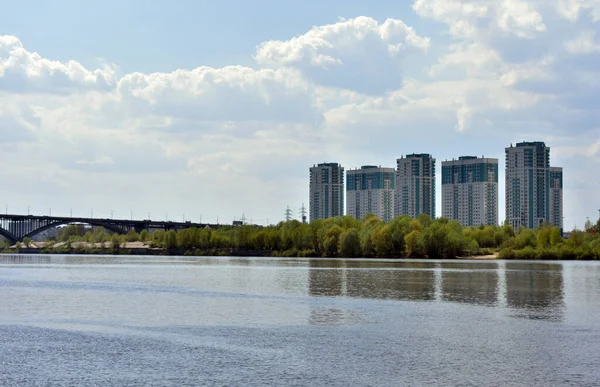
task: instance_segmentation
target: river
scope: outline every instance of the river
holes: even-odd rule
[[[550,386],[556,385],[597,386],[600,380],[600,263],[430,260],[360,260],[99,256],[0,255],[0,385],[17,386],[211,386],[270,386],[275,385],[320,386],[417,386],[421,385]]]

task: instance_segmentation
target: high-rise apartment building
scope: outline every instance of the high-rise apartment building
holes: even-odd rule
[[[550,193],[549,194],[550,205],[549,222],[552,225],[558,227],[562,230],[563,226],[563,169],[559,167],[550,167],[549,170],[550,179],[549,186]]]
[[[372,213],[380,219],[387,222],[393,219],[394,215],[394,200],[395,172],[393,168],[383,168],[375,166],[362,166],[360,169],[348,170],[346,176],[346,188],[347,214],[352,216],[358,219],[362,219],[367,213]]]
[[[435,165],[435,159],[429,154],[411,154],[397,160],[395,195],[395,216],[407,215],[414,218],[423,213],[435,218],[436,198]]]
[[[310,168],[310,185],[309,210],[310,220],[323,219],[344,215],[344,169],[339,163],[322,163]]]
[[[488,158],[479,158],[472,156],[463,156],[456,160],[442,162],[442,216],[451,219],[456,220],[463,226],[498,225],[498,159]]]
[[[506,221],[515,228],[521,227],[534,228],[546,223],[562,228],[562,210],[563,206],[562,193],[562,168],[550,168],[550,148],[542,142],[521,142],[506,149]]]

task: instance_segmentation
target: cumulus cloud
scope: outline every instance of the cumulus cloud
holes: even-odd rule
[[[595,36],[595,32],[592,30],[587,30],[582,32],[575,38],[564,43],[567,51],[573,54],[587,54],[595,52],[600,52],[600,44],[596,42]]]
[[[388,19],[382,23],[368,17],[358,17],[353,19],[341,20],[334,24],[315,27],[306,33],[286,41],[267,41],[258,46],[255,58],[262,66],[289,67],[300,70],[303,75],[321,85],[351,89],[366,93],[378,93],[398,87],[401,83],[401,59],[409,51],[426,51],[430,45],[430,39],[418,35],[413,28],[406,25],[402,20]]]
[[[449,27],[449,31],[454,37],[469,38],[476,38],[487,30],[497,30],[523,38],[531,38],[537,34],[546,30],[542,15],[537,11],[532,3],[524,0],[468,0],[464,1],[452,0],[416,0],[413,4],[413,9],[422,16],[446,23]]]
[[[267,69],[257,70],[240,66],[220,68],[200,67],[193,70],[178,70],[171,73],[157,73],[149,74],[137,73],[127,74],[118,81],[115,105],[125,104],[135,114],[181,117],[201,121],[298,121],[319,122],[319,114],[313,109],[310,88],[296,72],[285,69]]]
[[[600,1],[596,0],[558,0],[556,4],[557,9],[559,14],[568,20],[575,21],[579,19],[582,13],[588,12],[591,19],[595,22],[600,21]]]
[[[524,139],[543,139],[553,146],[556,164],[568,166],[598,160],[600,146],[598,140],[600,76],[595,60],[598,50],[595,0],[558,0],[549,3],[541,0],[415,0],[411,7],[420,17],[440,23],[428,23],[431,40],[396,18],[380,21],[363,16],[313,28],[288,40],[262,42],[255,50],[255,66],[200,67],[169,72],[116,74],[114,66],[91,70],[76,62],[57,62],[28,51],[16,37],[0,36],[0,132],[17,156],[0,152],[0,162],[11,162],[53,182],[57,198],[70,193],[83,179],[94,177],[86,189],[94,189],[94,201],[122,192],[145,193],[139,202],[171,206],[160,210],[171,213],[180,201],[212,211],[260,213],[279,219],[285,206],[306,201],[307,168],[316,162],[329,160],[355,166],[367,163],[392,165],[396,156],[411,152],[430,152],[440,159],[478,152],[501,158],[504,145]],[[571,186],[591,172],[569,177]],[[138,199],[126,205],[137,206]]]
[[[65,93],[80,90],[107,90],[114,86],[116,79],[115,66],[108,66],[102,69],[89,70],[76,61],[69,61],[65,63],[50,60],[42,57],[37,53],[26,50],[20,40],[16,37],[8,35],[0,35],[0,91],[9,92]]]

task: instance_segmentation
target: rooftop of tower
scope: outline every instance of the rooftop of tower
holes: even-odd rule
[[[538,146],[544,147],[546,146],[544,142],[539,141],[536,141],[532,142],[521,142],[516,144],[517,147],[527,147],[531,146],[540,147]]]
[[[432,157],[431,154],[423,153],[418,154],[414,153],[412,154],[408,154],[407,153],[406,158],[428,158]]]

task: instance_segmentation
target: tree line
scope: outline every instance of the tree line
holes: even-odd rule
[[[547,225],[534,229],[522,228],[516,231],[509,225],[497,226],[463,227],[456,221],[443,218],[432,219],[424,213],[415,219],[402,215],[386,223],[370,214],[360,220],[347,216],[315,220],[307,224],[293,220],[266,227],[248,225],[238,226],[222,226],[218,229],[198,228],[165,231],[161,230],[136,232],[132,230],[125,235],[107,234],[101,227],[85,232],[77,226],[69,226],[60,230],[58,239],[64,241],[83,241],[93,243],[108,243],[117,250],[124,242],[144,241],[152,247],[170,252],[198,255],[218,255],[244,252],[248,254],[291,257],[398,258],[448,258],[497,254],[500,258],[511,259],[600,259],[600,223],[583,231],[574,230],[566,240],[558,228]]]

